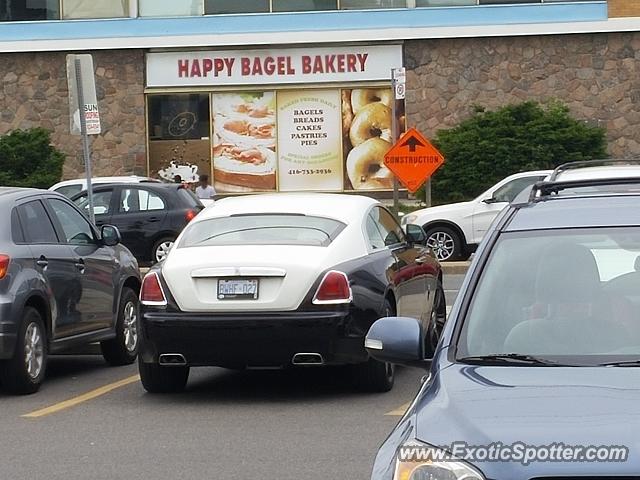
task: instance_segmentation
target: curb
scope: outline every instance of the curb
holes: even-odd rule
[[[443,273],[446,274],[453,275],[458,274],[458,275],[462,274],[466,274],[467,271],[470,265],[470,262],[442,262],[441,265]]]

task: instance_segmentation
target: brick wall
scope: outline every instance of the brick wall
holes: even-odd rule
[[[28,53],[0,54],[0,135],[18,128],[22,129],[40,126],[52,131],[52,142],[67,155],[63,173],[63,178],[75,178],[83,174],[81,143],[80,137],[69,135],[69,112],[66,73],[66,53],[51,53]],[[135,173],[146,174],[144,92],[144,56],[141,50],[93,52],[96,75],[97,92],[102,124],[102,135],[92,137],[94,175],[119,175]]]

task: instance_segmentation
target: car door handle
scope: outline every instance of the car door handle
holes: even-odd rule
[[[78,259],[80,260],[76,260],[75,264],[76,268],[81,272],[79,273],[84,273],[85,269],[85,263],[83,259]]]
[[[47,267],[49,262],[48,261],[45,256],[40,256],[40,257],[36,262],[37,265],[42,268],[46,268]]]
[[[160,220],[159,218],[154,216],[155,217],[150,217],[148,220],[148,222],[156,222]]]

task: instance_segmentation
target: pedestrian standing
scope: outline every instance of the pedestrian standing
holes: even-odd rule
[[[216,194],[215,190],[209,183],[209,175],[200,175],[199,180],[199,186],[197,187],[195,192],[197,197],[200,199],[212,199]]]

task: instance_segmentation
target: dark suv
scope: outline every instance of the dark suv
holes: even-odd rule
[[[98,185],[93,188],[95,221],[98,226],[106,224],[115,225],[120,230],[123,242],[140,262],[151,263],[162,261],[166,256],[173,243],[186,224],[198,214],[204,207],[200,201],[188,188],[179,184],[142,183],[140,184],[120,184]],[[86,191],[73,196],[72,199],[83,211],[88,212],[89,208]]]
[[[542,182],[523,194],[500,214],[485,237],[467,274],[437,348],[433,352],[425,351],[421,322],[410,318],[383,318],[374,323],[365,339],[369,353],[378,360],[422,367],[430,371],[416,399],[377,454],[372,480],[398,480],[445,479],[452,480],[609,479],[614,478],[637,479],[640,471],[640,443],[637,429],[640,419],[640,178],[601,178]]]
[[[0,382],[5,391],[16,393],[31,393],[36,391],[44,379],[48,354],[60,352],[87,343],[100,342],[105,359],[112,365],[130,364],[135,360],[138,348],[138,323],[137,310],[140,279],[136,260],[126,248],[119,244],[120,238],[117,228],[105,224],[99,232],[70,201],[60,194],[32,189],[0,188],[0,211],[5,212],[3,226],[0,230]]]

